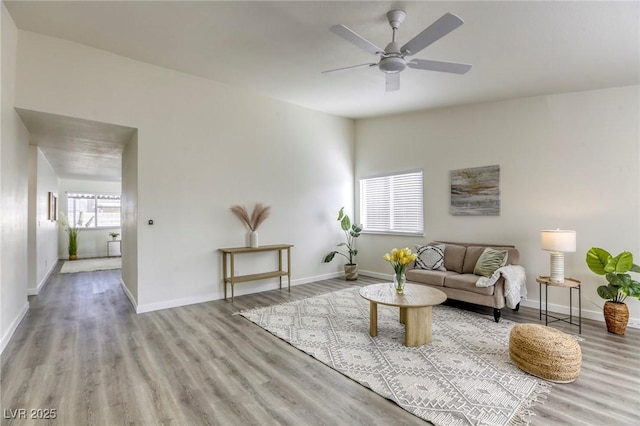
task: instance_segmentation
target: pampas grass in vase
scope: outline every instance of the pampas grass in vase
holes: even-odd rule
[[[267,206],[261,203],[257,203],[254,208],[251,217],[244,206],[236,205],[232,206],[231,211],[250,229],[249,240],[249,247],[255,248],[258,247],[258,236],[257,229],[266,219],[269,215],[270,211],[270,206]]]

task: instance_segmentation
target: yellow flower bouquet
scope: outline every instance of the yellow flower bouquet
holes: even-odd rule
[[[399,250],[395,248],[389,253],[384,254],[384,259],[390,263],[394,270],[394,286],[398,294],[402,294],[406,280],[405,273],[406,266],[417,258],[417,255],[413,253],[408,247],[406,247]]]

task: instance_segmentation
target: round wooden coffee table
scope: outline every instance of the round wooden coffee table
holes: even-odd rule
[[[373,337],[377,336],[377,304],[400,307],[400,322],[405,324],[405,346],[412,347],[430,343],[432,339],[432,306],[443,303],[447,298],[445,293],[432,287],[415,284],[406,284],[403,294],[397,294],[392,283],[380,283],[366,286],[360,289],[359,294],[365,299],[370,301],[370,335]]]

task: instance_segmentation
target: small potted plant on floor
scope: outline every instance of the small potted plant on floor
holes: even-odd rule
[[[597,294],[606,300],[603,310],[608,332],[621,335],[625,333],[629,318],[628,306],[624,302],[628,296],[640,299],[640,282],[633,280],[629,272],[640,273],[640,266],[633,263],[633,255],[629,252],[625,251],[614,257],[608,252],[601,248],[594,247],[587,252],[586,261],[590,270],[599,275],[604,275],[609,284],[597,287]]]
[[[71,226],[68,221],[66,217],[63,213],[60,213],[59,223],[67,233],[69,238],[68,241],[68,248],[69,260],[77,260],[79,228],[75,226]]]
[[[332,261],[337,253],[338,254],[346,258],[349,262],[344,266],[345,276],[345,280],[357,280],[358,276],[358,265],[353,261],[358,252],[358,251],[355,247],[355,239],[359,237],[362,230],[362,225],[358,224],[352,224],[348,215],[344,214],[344,206],[339,210],[337,219],[345,234],[346,242],[339,243],[338,246],[346,247],[347,255],[337,250],[332,251],[325,255],[323,262],[327,263]]]

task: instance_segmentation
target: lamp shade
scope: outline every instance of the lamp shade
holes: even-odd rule
[[[563,230],[557,229],[555,230],[541,230],[541,246],[543,250],[555,252],[576,252],[576,232],[572,230]]]

